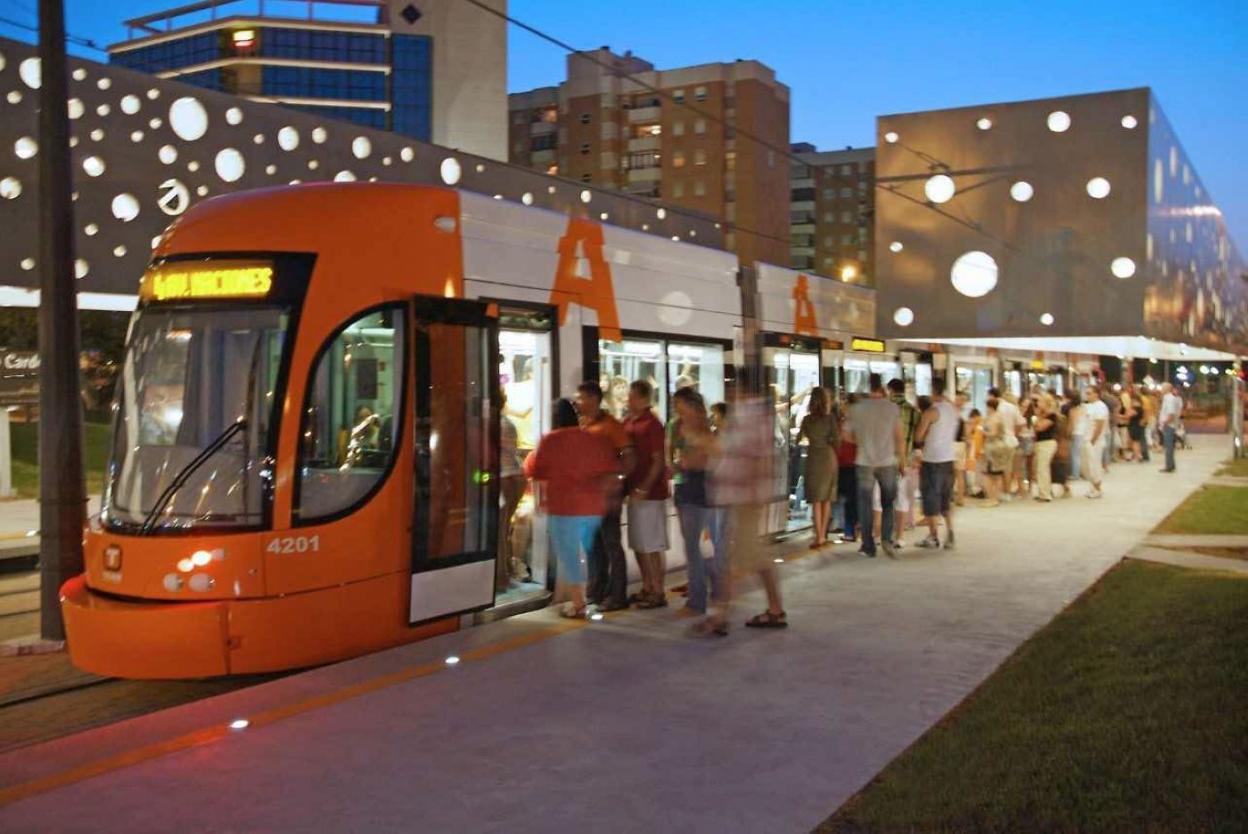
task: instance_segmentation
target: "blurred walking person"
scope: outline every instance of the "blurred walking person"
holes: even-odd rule
[[[923,511],[930,534],[919,543],[920,547],[932,549],[941,547],[938,528],[940,517],[944,518],[946,529],[945,549],[952,550],[955,546],[952,505],[955,473],[955,445],[961,422],[958,410],[944,395],[946,383],[937,379],[933,384],[932,404],[922,412],[915,439],[922,447],[922,461],[920,465],[920,485]]]
[[[857,445],[856,463],[857,471],[858,512],[862,538],[861,553],[873,559],[877,554],[873,526],[873,495],[876,485],[880,488],[882,521],[881,528],[881,545],[889,558],[895,558],[894,537],[894,508],[899,477],[905,470],[905,439],[898,405],[888,399],[880,375],[872,372],[868,379],[870,394],[850,408],[851,432],[848,437]]]
[[[582,618],[587,614],[585,591],[587,561],[608,506],[607,492],[614,489],[619,475],[619,460],[608,440],[580,429],[577,412],[570,400],[560,399],[554,405],[551,432],[542,438],[537,448],[525,461],[525,474],[532,480],[545,482],[544,503],[548,518],[551,546],[556,558],[558,579],[570,598],[560,611],[561,617]]]
[[[679,613],[683,616],[700,617],[706,615],[708,607],[708,573],[717,598],[725,597],[726,570],[722,570],[723,540],[716,516],[716,508],[711,505],[708,487],[709,471],[713,457],[717,454],[718,437],[711,431],[704,399],[693,387],[679,389],[673,396],[673,403],[679,422],[673,440],[673,457],[678,475],[675,497],[685,551],[688,594],[686,605]],[[702,551],[703,533],[710,535],[713,551],[712,564],[708,570]]]
[[[836,416],[830,406],[830,396],[826,388],[816,387],[811,392],[807,413],[800,425],[799,435],[806,440],[808,444],[804,475],[806,499],[813,509],[813,548],[818,549],[825,545],[831,513],[831,503],[835,495],[838,473],[836,451],[839,440],[839,428]]]

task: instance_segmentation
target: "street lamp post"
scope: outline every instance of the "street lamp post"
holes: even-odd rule
[[[39,129],[40,220],[39,235],[40,299],[38,337],[41,360],[39,438],[41,617],[41,636],[46,640],[63,641],[65,633],[58,602],[61,583],[83,571],[82,531],[85,514],[82,447],[83,429],[79,389],[77,300],[74,273],[72,187],[67,104],[68,85],[63,0],[39,0],[39,51],[41,70]]]

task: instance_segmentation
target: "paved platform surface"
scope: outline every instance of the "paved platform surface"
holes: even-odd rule
[[[673,612],[630,612],[601,623],[567,626],[545,610],[314,671],[0,756],[0,829],[7,832],[328,831],[647,831],[807,832],[976,687],[1023,641],[1120,559],[1227,455],[1224,439],[1196,437],[1196,449],[1181,453],[1177,475],[1160,475],[1154,466],[1115,465],[1099,502],[1078,497],[1045,505],[1025,500],[961,513],[958,551],[927,553],[910,547],[899,562],[858,558],[849,547],[796,559],[782,568],[792,628],[776,633],[736,628],[728,639],[692,639]],[[760,606],[757,590],[743,599],[737,621]],[[252,721],[246,730],[228,731],[227,722],[242,716]],[[442,662],[451,653],[463,659],[452,668]]]

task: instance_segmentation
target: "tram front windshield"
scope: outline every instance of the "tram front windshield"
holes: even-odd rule
[[[271,431],[288,316],[285,308],[264,306],[152,306],[141,308],[133,320],[115,406],[117,410],[106,500],[107,522],[128,526],[150,522],[152,530],[257,525],[263,520],[266,479],[271,478]],[[192,462],[228,432],[228,440],[197,465]]]

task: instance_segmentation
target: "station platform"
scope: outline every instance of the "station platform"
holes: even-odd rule
[[[1027,499],[958,513],[958,550],[929,552],[908,546],[896,561],[860,557],[849,544],[814,554],[794,544],[777,547],[791,627],[759,632],[739,625],[762,606],[760,590],[744,593],[727,638],[693,638],[675,608],[610,614],[603,622],[563,622],[550,610],[534,612],[0,755],[0,828],[6,832],[335,831],[613,832],[617,831],[808,832],[979,685],[1020,644],[1117,562],[1228,456],[1225,437],[1196,437],[1172,476],[1158,472],[1159,463],[1113,465],[1102,500],[1090,502],[1077,482],[1075,498],[1044,505]]]

